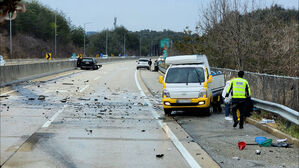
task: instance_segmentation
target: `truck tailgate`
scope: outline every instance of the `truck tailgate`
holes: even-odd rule
[[[221,94],[223,89],[225,85],[224,75],[222,74],[217,75],[213,76],[212,85],[212,89],[213,95]]]

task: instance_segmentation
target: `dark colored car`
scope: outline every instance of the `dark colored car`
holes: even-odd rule
[[[102,66],[98,64],[95,58],[83,58],[80,64],[80,68],[83,69],[91,69],[96,70],[100,68],[98,67]]]

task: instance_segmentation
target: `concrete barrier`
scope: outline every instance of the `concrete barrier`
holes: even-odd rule
[[[61,61],[59,62],[50,62],[40,63],[26,64],[16,65],[0,66],[0,87],[8,85],[15,83],[32,79],[57,73],[58,73],[70,70],[75,69],[76,65],[76,62],[66,61]]]
[[[62,59],[60,60],[58,59],[54,61],[50,61],[44,62],[47,60],[43,59],[44,60],[35,59],[29,60],[31,59],[22,59],[18,60],[14,60],[16,61],[11,60],[11,65],[0,66],[0,87],[28,80],[58,73],[75,69],[76,67],[76,61],[68,61],[68,59]],[[135,60],[136,60],[141,57],[108,57],[107,59],[103,59],[97,58],[97,62],[101,64],[102,63],[107,63],[116,61]],[[148,58],[155,59],[159,57],[157,57],[146,57]],[[21,60],[24,60],[20,62],[17,62]],[[33,63],[28,63],[30,61]]]

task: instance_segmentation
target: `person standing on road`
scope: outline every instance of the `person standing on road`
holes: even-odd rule
[[[225,107],[225,120],[231,121],[232,119],[233,118],[229,117],[230,110],[232,103],[232,97],[230,92],[229,95],[228,99],[225,100],[224,99]],[[230,80],[226,82],[225,88],[224,88],[222,93],[222,97],[225,99],[226,93],[229,86],[230,86],[231,81],[232,80],[236,77],[232,77],[231,80]]]
[[[233,118],[234,122],[233,127],[236,127],[238,124],[239,123],[239,128],[242,129],[243,129],[244,121],[247,110],[246,109],[246,104],[247,98],[251,96],[251,91],[248,83],[247,80],[243,79],[244,73],[244,71],[239,71],[238,74],[238,78],[232,79],[230,84],[228,88],[226,94],[225,99],[227,102],[230,92],[232,96],[232,100],[233,110],[232,108]],[[238,108],[240,112],[240,123],[238,121],[236,112]]]
[[[148,62],[149,65],[150,71],[151,69],[152,62],[150,58]]]

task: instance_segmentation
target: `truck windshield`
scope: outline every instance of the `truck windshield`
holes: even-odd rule
[[[205,81],[204,70],[203,68],[195,67],[186,67],[182,68],[170,68],[168,71],[166,78],[166,83],[201,83]]]

